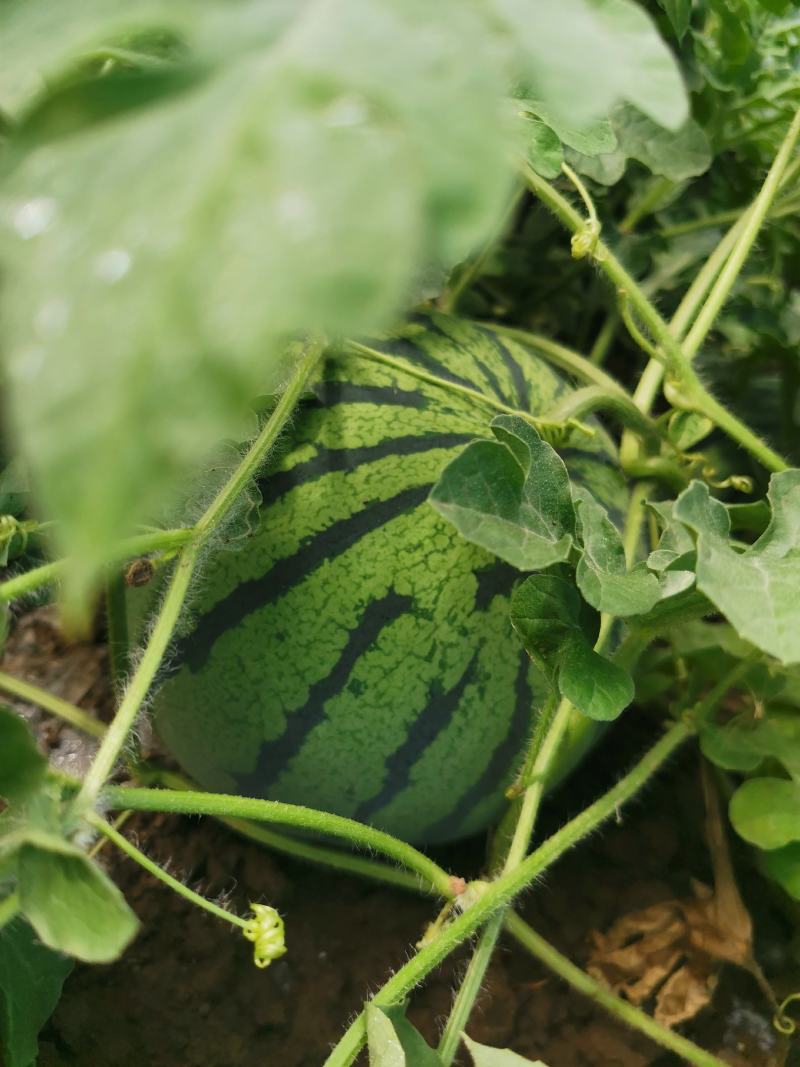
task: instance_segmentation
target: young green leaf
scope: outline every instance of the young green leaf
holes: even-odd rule
[[[0,796],[13,803],[23,802],[29,794],[35,791],[45,776],[47,765],[47,761],[38,750],[33,737],[26,723],[10,708],[0,705]]]
[[[679,450],[685,451],[691,448],[710,434],[714,428],[711,420],[706,417],[693,412],[683,411],[674,411],[670,417],[668,425],[668,434],[671,441]]]
[[[536,100],[524,100],[523,108],[532,116],[531,122],[538,120],[549,128],[564,145],[588,156],[594,156],[612,151],[617,147],[617,138],[609,120],[605,118],[594,118],[579,125],[572,124],[562,119],[557,112],[553,113],[543,102]]]
[[[29,924],[17,918],[0,932],[0,1034],[5,1067],[34,1067],[37,1057],[39,1032],[52,1013],[58,1001],[63,984],[73,965],[72,960],[42,945]]]
[[[542,439],[531,425],[519,416],[500,415],[490,424],[498,441],[477,441],[470,444],[445,468],[430,494],[429,501],[440,514],[451,522],[466,539],[487,549],[521,570],[537,570],[567,559],[572,548],[575,519],[567,470],[559,455]]]
[[[528,139],[528,160],[535,171],[543,177],[550,179],[560,176],[563,160],[563,152],[560,139],[556,133],[542,121],[534,116],[529,116],[526,125],[526,132]]]
[[[777,778],[752,778],[743,783],[731,798],[729,810],[731,822],[738,834],[748,842],[766,850],[777,849],[795,841],[800,841],[800,782]]]
[[[763,851],[759,853],[759,865],[766,874],[775,881],[791,896],[796,900],[800,900],[800,841],[771,851]]]
[[[592,646],[597,637],[599,622],[597,614],[584,603],[576,588],[567,581],[555,575],[543,574],[530,576],[516,589],[512,598],[511,623],[520,635],[528,652],[562,695],[589,718],[602,721],[614,720],[633,699],[634,690],[632,679],[626,671],[595,651]]]
[[[442,1060],[435,1051],[430,1048],[418,1032],[406,1019],[404,1005],[382,1006],[369,1002],[366,1008],[368,1042],[370,1067],[442,1067]]]
[[[482,15],[448,0],[447,6],[363,1],[311,5],[277,42],[223,53],[179,93],[170,92],[112,122],[95,123],[29,149],[5,182],[0,247],[10,284],[4,287],[5,348],[19,443],[29,459],[44,508],[59,520],[60,549],[76,560],[74,585],[85,587],[114,542],[156,513],[216,439],[233,434],[248,396],[275,389],[286,375],[281,339],[297,330],[356,332],[380,327],[404,299],[422,262],[463,256],[492,226],[508,195],[507,125],[503,120],[504,73],[494,49],[485,50],[487,27]],[[78,427],[71,416],[77,405],[85,414]]]
[[[475,1042],[464,1033],[463,1039],[471,1055],[475,1067],[547,1067],[541,1060],[531,1061],[506,1048],[502,1049],[492,1048]]]
[[[770,710],[766,716],[751,724],[739,724],[735,722],[722,725],[708,723],[702,728],[700,737],[702,750],[707,757],[724,769],[748,772],[754,771],[766,759],[773,759],[779,762],[793,778],[800,780],[800,718],[795,711],[781,713]]]
[[[674,182],[679,182],[704,173],[710,167],[712,156],[711,149],[706,135],[698,123],[690,119],[676,131],[665,129],[631,105],[625,105],[616,109],[613,115],[613,125],[621,151],[645,165],[654,173],[665,177]]]
[[[46,849],[30,843],[23,844],[19,851],[17,865],[21,910],[45,945],[87,962],[106,962],[117,958],[134,936],[138,928],[138,920],[113,882],[83,853],[64,842],[60,849]]]
[[[708,487],[703,483],[695,482],[675,501],[674,512],[675,518],[697,533],[697,586],[727,618],[740,635],[757,647],[787,664],[800,662],[800,629],[796,624],[797,603],[800,596],[800,470],[789,470],[772,475],[768,493],[772,514],[769,525],[763,535],[746,551],[738,552],[729,544],[730,518],[724,505],[710,497]]]
[[[660,598],[661,594],[657,578],[648,571],[643,562],[628,571],[623,544],[618,531],[609,518],[606,509],[597,503],[588,491],[580,489],[575,492],[578,521],[578,535],[582,545],[583,552],[576,569],[576,580],[583,597],[598,611],[621,617],[641,614],[650,610]]]

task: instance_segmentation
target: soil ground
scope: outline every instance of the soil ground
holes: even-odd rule
[[[285,917],[289,954],[263,972],[251,965],[251,947],[232,928],[196,910],[107,845],[101,857],[143,922],[141,933],[122,959],[105,967],[78,966],[68,980],[61,1003],[41,1038],[40,1067],[320,1067],[347,1020],[405,958],[436,907],[405,893],[302,864],[267,851],[209,820],[138,815],[124,826],[142,848],[177,875],[212,897],[222,895],[242,915],[254,899],[274,904]],[[640,799],[553,868],[521,901],[521,913],[546,938],[579,965],[586,965],[592,931],[606,931],[616,919],[651,904],[690,895],[692,880],[711,881],[696,753],[688,746]],[[680,1063],[567,987],[509,941],[496,954],[469,1031],[479,1042],[512,1048],[551,1067],[665,1067]],[[785,1067],[800,1064],[800,1056],[771,1028],[771,1010],[749,973],[724,966],[711,1004],[682,1030],[734,1067]],[[110,701],[101,646],[65,647],[47,610],[18,620],[3,667],[106,715]],[[740,887],[756,924],[756,954],[780,996],[800,987],[800,959],[789,906],[755,873],[745,850],[734,852]],[[615,779],[654,737],[656,727],[632,713],[608,733],[587,764],[545,806],[539,832],[550,833]],[[452,991],[467,958],[464,952],[441,967],[412,999],[409,1014],[431,1043],[451,1003]],[[54,758],[75,773],[92,752],[76,734],[22,705]],[[484,842],[472,839],[436,853],[445,867],[468,878],[480,874]]]

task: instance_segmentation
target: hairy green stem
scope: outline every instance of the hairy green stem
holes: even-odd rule
[[[230,817],[216,816],[222,823],[246,838],[302,861],[327,866],[346,873],[383,882],[406,891],[420,892],[420,878],[412,872],[372,858],[368,859],[337,848],[329,848],[322,845],[286,835],[252,822]],[[170,789],[181,791],[198,791],[197,786],[184,776],[172,771],[140,766],[135,767],[137,778],[147,784],[158,784]],[[426,887],[436,896],[440,895],[439,889],[434,886]]]
[[[20,900],[17,892],[12,892],[0,901],[0,931],[9,923],[15,919],[20,912]]]
[[[97,738],[102,738],[106,732],[105,725],[86,712],[69,702],[33,684],[16,678],[4,672],[0,672],[0,690],[41,708],[57,716],[76,728]]]
[[[700,1048],[692,1042],[657,1022],[643,1011],[615,994],[576,966],[540,936],[514,912],[508,911],[505,918],[505,926],[509,933],[529,952],[577,991],[593,1000],[625,1024],[644,1034],[660,1046],[675,1053],[696,1067],[725,1067],[724,1062]]]
[[[727,259],[682,346],[686,358],[691,360],[705,339],[739,275],[769,211],[800,134],[800,110],[798,108],[759,192],[745,216],[746,221],[733,249]]]
[[[787,462],[747,426],[715,400],[704,387],[673,333],[639,285],[605,244],[599,239],[594,243],[591,253],[594,260],[616,287],[624,291],[641,321],[665,356],[672,376],[676,379],[687,401],[695,411],[706,415],[731,438],[743,446],[767,469],[775,471],[786,469]],[[566,199],[549,183],[526,165],[524,171],[530,187],[540,198],[573,233],[582,233],[585,229],[584,220]]]
[[[193,530],[191,539],[181,550],[172,576],[141,658],[124,693],[114,718],[108,729],[76,799],[78,809],[91,807],[118,759],[162,662],[179,619],[201,550],[233,506],[239,494],[256,472],[270,451],[294,408],[323,351],[323,343],[315,339],[298,361],[291,378],[265,425],[234,472],[210,504]]]
[[[522,775],[525,790],[520,803],[511,808],[515,815],[515,826],[503,862],[500,875],[508,874],[519,866],[527,852],[548,776],[573,712],[572,705],[567,701],[551,697],[544,706],[531,742]],[[481,986],[502,926],[504,914],[504,908],[492,917],[483,929],[456,997],[441,1038],[438,1051],[445,1067],[450,1067]]]
[[[130,787],[108,787],[103,795],[104,803],[111,808],[175,813],[189,815],[209,815],[232,819],[274,823],[306,829],[344,839],[356,846],[386,855],[419,876],[425,884],[431,885],[439,895],[448,898],[453,896],[451,877],[444,869],[412,846],[380,830],[344,817],[296,805],[225,794]]]
[[[102,834],[124,853],[156,878],[192,904],[233,925],[243,928],[247,926],[247,921],[221,907],[194,891],[172,876],[135,846],[124,836],[102,818],[94,812],[90,811],[84,815],[85,820],[96,830]]]
[[[121,541],[115,549],[113,555],[107,562],[111,564],[154,552],[178,549],[192,539],[194,532],[191,528],[153,531]],[[55,583],[60,580],[69,565],[69,560],[61,559],[41,565],[7,580],[0,584],[0,601],[8,602]]]
[[[481,933],[468,965],[467,970],[462,980],[442,1034],[437,1050],[440,1059],[444,1067],[450,1067],[459,1047],[461,1036],[479,994],[503,925],[507,909],[501,909],[488,920]]]
[[[617,784],[536,849],[514,870],[491,883],[472,905],[441,932],[438,938],[425,946],[386,983],[373,999],[377,1005],[397,1004],[458,946],[474,934],[493,914],[506,905],[523,889],[567,851],[618,811],[652,776],[688,737],[690,732],[686,725],[677,722]],[[353,1022],[326,1061],[325,1067],[349,1067],[366,1041],[365,1015],[363,1011]]]

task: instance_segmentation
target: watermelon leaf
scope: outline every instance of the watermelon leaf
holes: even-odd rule
[[[463,1039],[471,1055],[475,1067],[547,1067],[541,1060],[531,1061],[506,1048],[502,1049],[493,1048],[475,1042],[465,1034],[462,1034]]]
[[[37,1035],[57,1005],[63,984],[73,965],[72,960],[47,948],[39,941],[30,925],[21,919],[17,919],[0,931],[0,1036],[6,1067],[33,1067],[37,1056]]]
[[[526,420],[517,415],[501,415],[490,424],[498,441],[477,441],[470,444],[445,468],[430,494],[429,501],[440,514],[454,525],[466,539],[488,550],[521,570],[538,570],[567,559],[572,549],[575,521],[568,473],[560,457]]]
[[[26,843],[19,849],[17,865],[21,910],[45,945],[87,962],[106,962],[117,958],[132,939],[138,928],[138,921],[119,890],[100,868],[82,852],[63,841],[48,849],[38,844]]]
[[[772,510],[769,526],[754,544],[740,553],[729,543],[730,517],[724,505],[711,498],[706,484],[695,480],[678,498],[673,509],[674,517],[697,534],[697,587],[723,613],[739,634],[758,648],[787,664],[800,662],[800,629],[796,624],[796,610],[800,592],[800,470],[786,470],[772,476],[767,494]]]
[[[729,812],[732,825],[743,839],[765,850],[777,849],[800,840],[800,782],[770,777],[763,777],[746,780],[734,794],[730,803]]]
[[[634,690],[632,679],[626,671],[592,649],[600,626],[597,614],[584,603],[575,587],[564,579],[551,574],[529,576],[516,590],[512,598],[511,619],[529,654],[542,669],[563,697],[589,718],[602,721],[614,720],[633,699]]]
[[[26,723],[14,712],[6,706],[0,706],[0,795],[10,802],[20,802],[37,789],[44,778],[48,762],[38,751],[33,737]]]
[[[369,1001],[366,1007],[367,1029],[370,1067],[442,1067],[442,1061],[438,1054],[430,1048],[418,1032],[405,1017],[405,1005],[381,1006]]]
[[[618,531],[609,518],[606,509],[599,504],[587,490],[580,488],[574,491],[578,521],[578,535],[584,550],[576,568],[576,581],[583,596],[596,610],[620,617],[643,614],[653,608],[662,595],[657,578],[641,563],[628,570],[622,540]]]

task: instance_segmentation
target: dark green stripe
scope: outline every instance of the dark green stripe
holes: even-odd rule
[[[345,686],[356,663],[374,644],[382,630],[414,607],[412,597],[397,594],[392,590],[384,597],[370,602],[355,628],[350,632],[345,646],[330,673],[310,687],[306,704],[289,716],[284,733],[279,737],[261,744],[253,771],[236,776],[237,788],[242,794],[252,796],[265,796],[301,749],[311,731],[325,720],[325,704]]]
[[[472,679],[478,660],[477,651],[471,659],[458,683],[449,692],[443,693],[438,685],[433,686],[428,704],[420,713],[409,730],[405,740],[400,746],[386,761],[386,777],[380,791],[373,797],[363,802],[356,811],[354,818],[367,822],[373,814],[386,806],[401,792],[408,787],[413,766],[440,734],[449,727],[458,710],[466,687]]]
[[[324,379],[313,387],[321,406],[327,408],[342,404],[366,403],[381,406],[387,405],[423,409],[428,406],[429,400],[421,391],[403,390],[395,386],[383,386],[363,385]]]
[[[485,327],[478,327],[481,333],[492,342],[500,358],[508,370],[514,384],[516,399],[511,401],[524,411],[528,411],[530,404],[530,390],[521,365],[498,335]]]
[[[389,499],[376,501],[308,538],[292,556],[277,560],[264,575],[241,583],[198,620],[195,630],[181,642],[174,664],[174,670],[184,664],[195,674],[203,668],[218,637],[237,626],[249,615],[278,599],[304,580],[320,565],[341,555],[363,537],[423,503],[432,487],[430,483],[405,489]]]
[[[495,749],[483,773],[461,796],[450,813],[425,828],[420,837],[427,841],[448,840],[457,836],[468,819],[474,807],[496,792],[501,785],[508,782],[521,760],[526,741],[531,731],[534,709],[534,695],[529,683],[530,659],[523,650],[515,684],[516,699],[513,715],[506,734]]]
[[[451,433],[429,433],[388,438],[373,445],[350,448],[319,448],[317,455],[286,470],[269,473],[257,481],[262,499],[262,508],[270,505],[295,488],[309,484],[333,472],[355,470],[364,465],[389,457],[402,457],[439,449],[448,449],[467,444],[474,439],[474,435]]]

